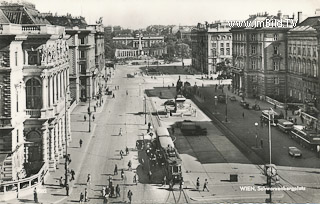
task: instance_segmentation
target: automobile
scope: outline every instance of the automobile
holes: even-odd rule
[[[261,110],[260,106],[258,104],[254,104],[253,106],[252,104],[252,109],[257,111]]]
[[[132,65],[139,65],[139,62],[132,62]]]
[[[175,102],[172,100],[167,100],[164,104],[164,105],[169,106],[175,106]]]
[[[240,103],[241,106],[246,109],[249,109],[249,103],[245,102],[247,101],[241,100]]]
[[[228,100],[233,101],[237,101],[236,97],[234,96],[232,96],[228,98],[230,99]]]
[[[290,156],[297,157],[301,157],[302,155],[301,151],[296,147],[288,147],[288,152]]]

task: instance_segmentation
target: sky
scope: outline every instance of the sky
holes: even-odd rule
[[[111,25],[119,25],[124,28],[138,29],[147,27],[149,25],[196,25],[197,23],[212,22],[219,20],[243,20],[247,19],[249,15],[258,13],[267,12],[275,16],[280,9],[282,14],[292,16],[292,14],[301,11],[304,17],[315,15],[315,10],[320,7],[320,0],[26,0],[35,4],[37,10],[41,12],[50,12],[54,14],[63,15],[69,13],[73,16],[82,16],[86,18],[87,23],[92,24],[102,16],[104,26]],[[14,0],[6,0],[14,2]]]

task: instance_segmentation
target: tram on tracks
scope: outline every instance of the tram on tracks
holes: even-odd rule
[[[166,169],[166,175],[168,180],[173,182],[174,183],[179,183],[182,178],[182,172],[181,167],[182,161],[176,149],[168,131],[166,127],[160,127],[156,129],[156,134],[159,147],[160,150],[163,158],[163,162]]]
[[[301,146],[308,148],[312,150],[317,150],[317,146],[320,145],[320,132],[319,134],[316,130],[310,129],[309,130],[306,126],[298,125],[294,125],[293,128],[289,133],[292,138],[299,142]]]

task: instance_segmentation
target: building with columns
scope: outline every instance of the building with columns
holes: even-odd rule
[[[64,156],[66,148],[66,141],[70,141],[70,114],[68,109],[65,105],[65,100],[69,102],[69,47],[67,41],[68,37],[65,33],[65,27],[50,25],[32,5],[19,5],[15,4],[11,5],[0,6],[0,118],[0,158],[2,159],[3,167],[1,171],[1,181],[15,181],[37,173],[42,168],[54,171],[60,159]]]
[[[200,71],[205,74],[211,74],[216,73],[216,67],[217,63],[222,62],[227,60],[231,61],[232,47],[232,35],[230,32],[230,28],[228,22],[222,22],[218,21],[211,24],[198,24],[191,32],[192,66],[196,69]]]
[[[320,64],[319,60],[320,38],[320,16],[315,16],[308,18],[302,22],[296,27],[289,30],[287,39],[288,43],[287,51],[288,55],[287,89],[287,98],[288,102],[297,102],[304,103],[302,102],[313,103],[319,109],[320,95],[320,77],[319,72]]]
[[[104,86],[106,69],[105,71],[104,42],[104,31],[102,23],[102,19],[94,25],[88,25],[83,17],[73,17],[69,14],[65,16],[58,16],[47,13],[45,19],[54,25],[64,26],[66,33],[71,37],[67,40],[70,48],[69,53],[70,59],[69,63],[70,67],[70,88],[72,100],[77,102],[81,100],[84,101],[90,96],[91,98],[97,96],[99,93],[100,87]]]

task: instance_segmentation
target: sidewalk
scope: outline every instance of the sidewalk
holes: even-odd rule
[[[79,102],[70,115],[71,119],[71,140],[68,146],[68,154],[70,154],[72,162],[68,166],[71,171],[72,168],[75,172],[75,180],[70,182],[70,180],[68,181],[69,187],[69,195],[71,195],[74,187],[74,182],[77,180],[78,174],[82,165],[83,159],[87,151],[94,132],[96,126],[95,122],[91,120],[91,132],[89,133],[88,117],[87,110],[88,106],[88,102]],[[65,159],[63,158],[59,160],[56,171],[52,172],[48,172],[49,174],[45,180],[43,186],[37,187],[38,197],[39,203],[57,203],[61,202],[67,198],[66,193],[66,188],[59,185],[59,178],[62,177],[64,184],[65,174]],[[6,202],[3,202],[8,204],[25,203],[34,203],[33,193],[30,195]],[[94,115],[101,113],[104,107],[108,102],[107,97],[109,96],[103,96],[103,101],[101,107],[97,107],[96,112],[93,112]],[[94,106],[97,100],[91,100],[91,110],[94,110]],[[82,139],[83,143],[80,149],[79,142],[80,139]],[[84,121],[84,115],[87,115],[87,121]],[[72,175],[68,174],[68,179],[70,179]]]

